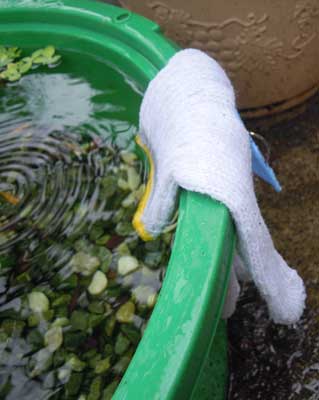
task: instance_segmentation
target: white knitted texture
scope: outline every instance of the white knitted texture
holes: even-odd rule
[[[234,264],[230,274],[229,282],[227,294],[224,305],[222,316],[222,318],[226,319],[230,317],[233,313],[235,311],[237,300],[239,296],[240,292],[240,285],[239,285]]]
[[[236,225],[238,237],[238,252],[263,297],[267,302],[271,317],[275,322],[287,324],[296,322],[300,317],[304,309],[305,293],[303,282],[295,270],[290,269],[274,247],[271,237],[260,212],[255,195],[253,183],[249,135],[242,122],[236,109],[234,92],[230,81],[220,65],[201,51],[188,49],[177,53],[149,84],[142,103],[140,114],[140,134],[142,142],[148,147],[154,160],[155,172],[153,189],[142,218],[147,231],[156,236],[170,220],[176,197],[178,186],[188,190],[207,194],[225,204],[231,212]]]

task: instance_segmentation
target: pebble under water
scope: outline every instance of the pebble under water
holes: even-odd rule
[[[30,257],[38,257],[42,239],[47,238],[62,240],[76,235],[84,226],[92,227],[94,223],[100,220],[106,220],[110,217],[103,194],[102,178],[108,173],[109,164],[114,161],[112,146],[116,146],[117,150],[132,148],[134,135],[136,131],[135,121],[128,121],[131,117],[126,115],[133,97],[135,101],[134,108],[138,107],[139,95],[131,89],[120,74],[109,67],[103,66],[109,75],[101,88],[101,82],[90,82],[75,73],[56,72],[56,68],[50,73],[35,73],[25,76],[18,82],[0,87],[0,189],[2,200],[2,210],[0,232],[0,253],[5,253],[15,246],[27,244],[30,249]],[[66,255],[53,245],[46,249],[52,263],[58,266],[64,263]],[[11,196],[11,201],[3,201],[7,193]],[[96,62],[96,66],[101,68],[101,64]]]
[[[76,54],[72,55],[74,70],[67,54],[63,54],[62,65],[48,73],[34,72],[24,77],[18,82],[0,86],[0,371],[0,399],[13,400],[76,399],[87,400],[110,399],[126,369],[141,338],[157,298],[168,260],[173,232],[166,233],[161,239],[148,244],[139,239],[130,222],[144,190],[142,164],[131,151],[135,148],[136,121],[141,96],[126,76],[113,68],[92,59],[89,67],[99,74],[82,76],[76,67],[83,62]]]

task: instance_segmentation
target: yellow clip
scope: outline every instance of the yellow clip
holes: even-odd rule
[[[149,162],[150,170],[148,180],[145,191],[139,204],[136,212],[133,218],[132,224],[134,228],[142,239],[142,240],[147,241],[155,239],[147,232],[143,223],[141,220],[143,213],[149,199],[153,185],[154,175],[154,163],[151,156],[150,152],[146,145],[143,144],[139,136],[136,136],[136,143],[143,149],[147,156]]]

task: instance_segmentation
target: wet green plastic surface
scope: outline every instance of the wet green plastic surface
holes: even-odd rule
[[[200,194],[183,192],[181,196],[179,222],[172,256],[160,296],[142,342],[121,383],[116,399],[189,399],[195,386],[200,377],[201,368],[205,368],[205,361],[211,346],[222,306],[234,242],[233,229],[228,212],[225,207]],[[225,348],[221,347],[214,356],[221,362],[220,369],[226,369],[220,351],[224,354]],[[211,395],[211,399],[218,400],[224,398]],[[193,399],[203,398],[193,394]],[[214,375],[209,378],[214,380]]]
[[[234,225],[225,206],[203,195],[182,191],[180,198],[180,211],[176,237],[166,277],[157,304],[139,347],[114,397],[115,400],[134,400],[141,399],[154,400],[183,399],[201,400],[210,398],[214,400],[222,399],[224,394],[227,368],[225,355],[226,347],[224,325],[219,326],[219,341],[213,341],[218,324],[226,290],[235,239]],[[87,0],[4,0],[0,5],[0,44],[33,48],[51,44],[62,50],[72,51],[106,60],[130,75],[142,92],[147,84],[178,48],[162,36],[157,25],[150,21],[121,9]],[[85,68],[91,68],[89,61]],[[94,74],[100,71],[90,71]]]
[[[191,400],[214,400],[227,398],[226,396],[228,385],[228,371],[226,367],[228,362],[227,331],[226,321],[220,320],[219,324],[210,347],[208,351],[200,374],[197,380],[191,396]]]

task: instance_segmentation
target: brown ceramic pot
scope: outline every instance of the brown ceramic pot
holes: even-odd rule
[[[166,35],[184,47],[190,47],[202,49],[219,61],[227,71],[235,85],[239,107],[246,117],[260,117],[289,109],[301,103],[315,93],[318,88],[319,78],[319,0],[226,0],[222,2],[218,0],[119,0],[122,5],[155,21],[159,24]]]

